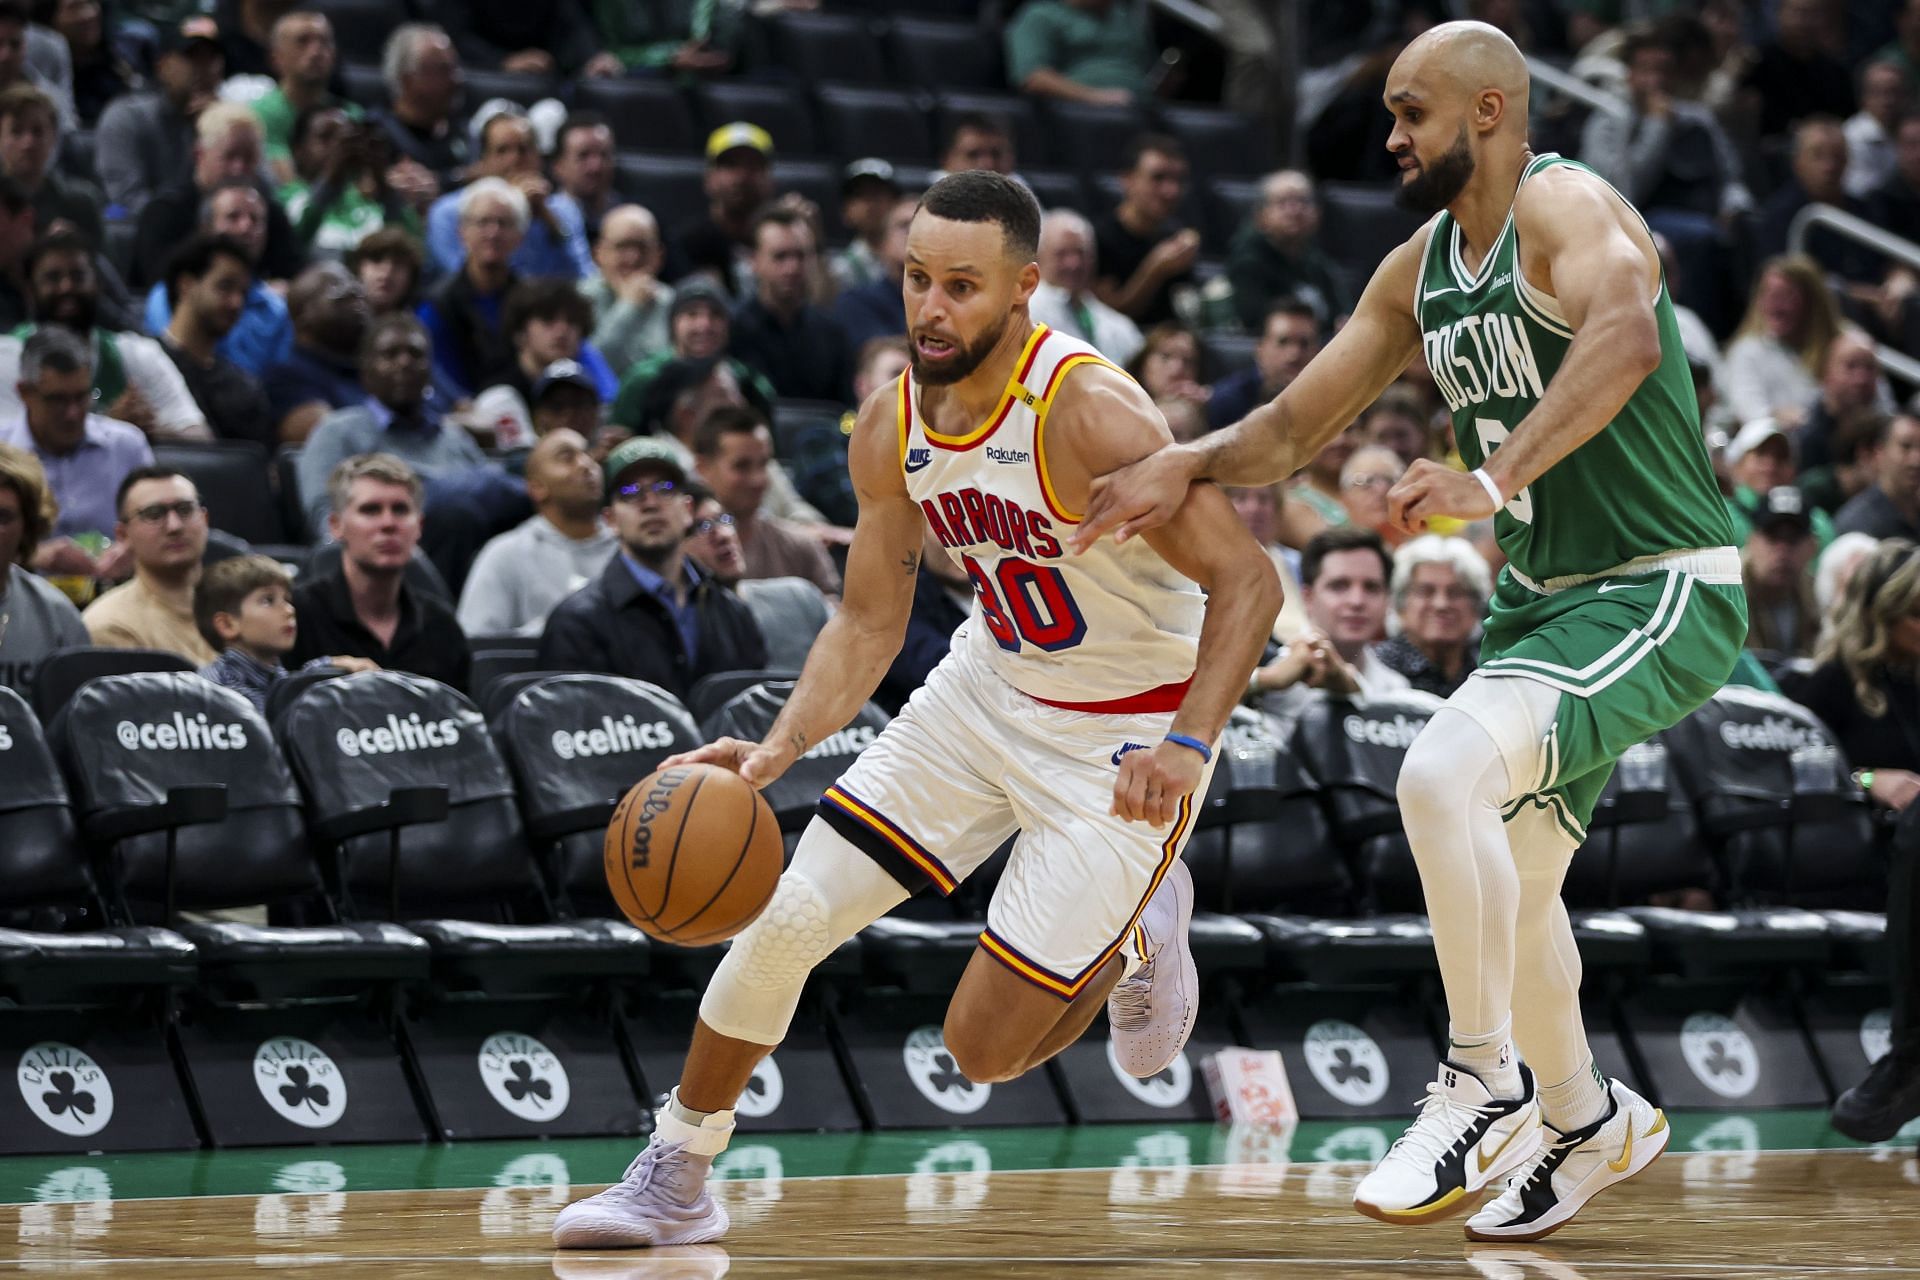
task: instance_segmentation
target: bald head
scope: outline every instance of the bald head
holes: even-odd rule
[[[1506,34],[1490,24],[1474,21],[1452,21],[1435,26],[1414,39],[1399,56],[1389,74],[1387,90],[1388,107],[1393,108],[1396,96],[1410,95],[1463,111],[1489,90],[1500,94],[1505,104],[1499,126],[1525,134],[1530,76],[1524,55]]]

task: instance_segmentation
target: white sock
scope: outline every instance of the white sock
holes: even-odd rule
[[[683,1155],[699,1162],[703,1169],[711,1164],[712,1159],[725,1150],[734,1129],[734,1111],[700,1112],[684,1106],[680,1101],[677,1086],[669,1095],[667,1104],[656,1112],[654,1137],[656,1141],[667,1144],[678,1143],[683,1145]]]
[[[1555,1129],[1564,1133],[1593,1124],[1606,1114],[1610,1100],[1607,1083],[1590,1056],[1580,1070],[1564,1081],[1540,1087],[1539,1093],[1544,1119]]]
[[[1505,1099],[1519,1098],[1522,1090],[1518,1059],[1511,1042],[1511,1016],[1494,1029],[1483,1033],[1466,1032],[1450,1026],[1447,1060],[1474,1073],[1495,1097]]]

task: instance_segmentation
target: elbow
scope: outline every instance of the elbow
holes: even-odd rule
[[[1284,601],[1284,595],[1277,572],[1270,558],[1262,551],[1249,558],[1244,572],[1233,588],[1232,597],[1248,611],[1250,624],[1257,622],[1262,636],[1270,633]]]
[[[1634,373],[1641,379],[1651,376],[1659,367],[1664,357],[1658,321],[1653,309],[1649,307],[1643,313],[1636,315],[1618,347],[1622,360],[1631,360]]]

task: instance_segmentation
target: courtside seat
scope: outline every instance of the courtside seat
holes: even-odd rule
[[[1346,855],[1360,884],[1362,913],[1408,914],[1424,911],[1425,901],[1418,874],[1405,834],[1396,794],[1400,767],[1412,742],[1441,702],[1430,696],[1409,690],[1392,696],[1367,699],[1316,698],[1297,722],[1288,746],[1316,781],[1327,803],[1333,841]]]
[[[1437,973],[1431,928],[1424,915],[1386,915],[1357,920],[1333,920],[1302,916],[1254,914],[1244,918],[1263,934],[1277,978],[1333,987],[1395,980]]]
[[[371,984],[424,982],[429,975],[430,948],[420,936],[396,924],[355,922],[294,928],[231,922],[182,924],[179,931],[198,949],[202,988],[218,998],[247,1001],[358,995]]]
[[[800,673],[796,670],[763,669],[717,672],[701,678],[688,693],[684,704],[696,722],[704,724],[736,695],[768,681],[796,681]]]
[[[888,915],[872,923],[856,937],[861,941],[866,975],[872,985],[895,988],[909,993],[930,995],[950,993],[970,962],[985,922],[977,920],[925,920]]]
[[[1819,913],[1827,921],[1829,939],[1832,945],[1832,962],[1835,969],[1862,973],[1870,976],[1883,977],[1888,973],[1887,920],[1883,913],[1830,910]]]
[[[1592,909],[1647,902],[1657,893],[1719,887],[1720,877],[1705,842],[1701,841],[1693,802],[1664,736],[1633,746],[1619,758],[1588,823],[1588,839],[1572,860],[1562,892],[1571,910]]]
[[[890,719],[878,705],[868,702],[851,723],[814,746],[762,792],[785,833],[794,838],[808,824],[823,795],[885,727]],[[794,690],[793,680],[761,679],[732,694],[718,709],[702,719],[702,731],[709,741],[727,735],[749,741],[761,741]],[[693,696],[698,700],[701,689],[697,686]]]
[[[1607,910],[1603,911],[1570,912],[1570,921],[1582,961],[1587,968],[1594,970],[1643,970],[1650,965],[1653,953],[1646,926],[1625,912]]]
[[[1698,804],[1702,831],[1714,842],[1728,881],[1728,900],[1737,904],[1787,903],[1816,908],[1871,908],[1884,902],[1885,871],[1873,837],[1866,799],[1849,777],[1849,766],[1825,726],[1806,709],[1780,696],[1731,686],[1720,691],[1672,732],[1679,760]]]
[[[1691,978],[1724,976],[1751,977],[1755,972],[1821,969],[1828,963],[1833,949],[1828,921],[1819,914],[1795,908],[1764,908],[1730,911],[1694,911],[1644,906],[1624,908],[1622,913],[1645,927],[1657,969]]]
[[[129,927],[82,933],[61,933],[0,928],[0,997],[21,1006],[89,1004],[105,993],[136,988],[184,988],[196,981],[200,959],[193,942],[179,932],[161,927]]]
[[[608,919],[576,920],[546,924],[508,924],[444,919],[412,922],[409,927],[427,941],[434,953],[436,978],[445,988],[498,991],[516,975],[523,975],[537,986],[548,975],[640,977],[646,973],[649,946],[647,937],[627,922]]]
[[[607,826],[620,799],[668,756],[695,748],[704,740],[689,712],[666,690],[645,682],[598,674],[536,674],[517,678],[510,695],[490,709],[488,728],[516,778],[516,791],[529,836],[542,856],[548,887],[564,915],[619,916],[606,886],[603,847]]]

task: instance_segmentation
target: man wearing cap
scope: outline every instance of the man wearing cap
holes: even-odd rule
[[[510,260],[513,271],[524,277],[549,276],[576,280],[592,273],[593,263],[579,207],[570,200],[552,200],[552,186],[544,175],[534,127],[522,109],[513,104],[495,100],[476,114],[471,128],[478,157],[471,169],[471,177],[501,177],[525,197],[530,216],[524,237]],[[437,273],[452,274],[462,269],[467,253],[461,233],[461,192],[455,190],[435,200],[427,215],[428,254]]]
[[[121,206],[133,218],[155,194],[190,168],[194,140],[192,123],[202,109],[215,100],[225,67],[216,22],[206,15],[194,15],[163,31],[155,66],[159,89],[116,98],[102,113],[96,134],[96,167],[109,204]]]
[[[581,435],[598,456],[608,451],[598,447],[602,424],[603,401],[596,381],[580,363],[571,359],[559,359],[548,365],[533,386],[529,403],[531,421],[536,437],[543,438],[557,431],[570,430]]]
[[[673,241],[677,254],[675,278],[697,272],[705,272],[731,293],[743,271],[755,213],[772,198],[772,139],[766,130],[749,122],[732,122],[712,131],[705,146],[707,163],[703,189],[709,205],[706,214],[677,228]]]
[[[833,255],[829,265],[837,288],[844,291],[888,277],[882,250],[888,233],[888,217],[902,193],[891,164],[883,159],[869,157],[855,160],[845,167],[841,189],[841,222],[854,234],[850,245]]]
[[[595,310],[593,341],[616,373],[624,374],[644,359],[667,351],[671,344],[670,323],[677,292],[659,279],[665,253],[655,215],[637,204],[625,204],[606,212],[592,254],[598,271],[580,282],[580,290]],[[724,297],[714,291],[720,323],[725,324]],[[724,337],[713,349],[724,349]]]
[[[675,297],[668,311],[669,346],[626,368],[614,400],[610,420],[636,432],[650,430],[647,404],[652,384],[670,364],[681,361],[710,362],[720,358],[741,385],[750,388],[770,405],[776,393],[763,376],[725,354],[732,334],[731,303],[720,287],[704,277],[693,277],[675,286]]]
[[[1799,489],[1783,484],[1764,492],[1752,517],[1752,531],[1742,551],[1742,576],[1750,613],[1746,649],[1783,657],[1810,656],[1821,625],[1810,570],[1817,552],[1809,506]]]
[[[1904,412],[1896,416],[1887,429],[1886,438],[1876,457],[1874,484],[1847,502],[1834,517],[1834,527],[1839,533],[1859,531],[1878,538],[1899,537],[1920,541],[1920,419]]]
[[[851,395],[853,350],[838,320],[809,301],[818,251],[814,229],[805,213],[784,203],[761,210],[753,220],[751,236],[754,293],[735,310],[729,350],[736,357],[763,374],[781,397],[849,403]]]
[[[1758,419],[1744,425],[1727,446],[1724,457],[1735,486],[1733,495],[1726,500],[1737,538],[1745,540],[1767,495],[1778,487],[1794,485],[1796,472],[1793,439],[1771,419]],[[1811,528],[1818,547],[1823,549],[1834,537],[1834,525],[1824,512],[1812,510]]]
[[[526,488],[536,513],[521,525],[490,540],[477,556],[461,594],[457,617],[468,636],[511,634],[538,638],[555,606],[599,575],[619,547],[618,536],[602,518],[604,483],[601,467],[591,456],[588,436],[566,426],[544,431],[525,461]],[[542,386],[578,393],[561,375],[543,380]]]
[[[919,203],[916,196],[896,196],[884,215],[884,235],[878,245],[875,265],[881,273],[864,283],[847,288],[833,301],[833,315],[841,326],[852,349],[857,352],[873,339],[906,335],[906,320],[902,285],[905,266],[907,235]]]
[[[608,515],[618,536],[619,548],[595,581],[562,601],[553,611],[539,642],[539,661],[544,669],[602,672],[650,681],[684,700],[701,677],[720,671],[763,668],[767,658],[766,644],[744,602],[693,566],[683,554],[694,519],[687,472],[669,447],[657,440],[633,439],[620,444],[607,459]]]

